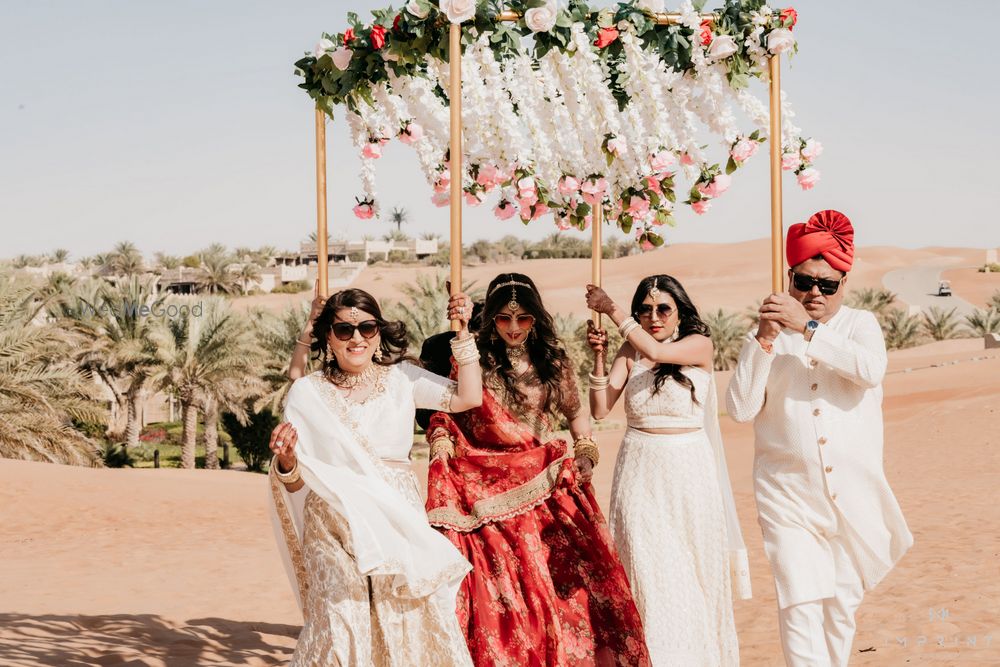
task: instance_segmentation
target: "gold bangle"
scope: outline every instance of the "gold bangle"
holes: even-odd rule
[[[443,453],[447,454],[450,457],[454,455],[455,447],[453,440],[448,436],[439,436],[432,441],[430,447],[430,458],[433,460]]]
[[[297,345],[301,345],[308,348],[311,348],[311,343],[303,341],[299,339],[296,339],[296,343]]]
[[[301,478],[300,470],[297,458],[291,470],[285,474],[281,472],[277,457],[276,455],[272,457],[270,469],[274,471],[274,473],[279,481],[286,485],[290,485],[298,482]]]
[[[598,466],[599,458],[599,449],[595,441],[590,436],[584,436],[577,439],[574,443],[574,453],[575,457],[582,457],[590,459],[594,467]]]
[[[609,385],[609,376],[607,375],[597,376],[590,372],[589,376],[590,384],[590,388],[596,390],[601,390],[607,388]]]

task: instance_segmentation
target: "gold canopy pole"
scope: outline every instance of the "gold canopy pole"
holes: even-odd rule
[[[316,144],[316,190],[317,224],[316,243],[318,268],[317,275],[319,296],[324,297],[328,296],[329,287],[328,270],[327,211],[327,194],[326,135],[326,116],[322,109],[317,106],[315,110]]]
[[[780,55],[774,55],[769,58],[770,137],[771,207],[771,285],[772,293],[780,293],[784,291],[783,251],[782,188],[781,176],[782,164],[781,96],[780,75]]]
[[[602,236],[603,210],[600,204],[593,206],[592,213],[592,284],[601,287],[602,283]],[[592,310],[591,317],[594,323],[595,327],[600,328],[601,324],[601,317],[600,313]]]
[[[461,24],[451,23],[449,35],[449,54],[450,76],[449,94],[450,112],[450,148],[449,152],[450,168],[450,277],[452,294],[462,290],[462,191],[463,177],[462,158],[463,154],[462,135],[461,97],[462,93],[461,48]],[[453,331],[458,331],[460,327],[458,320],[452,320],[451,327]]]

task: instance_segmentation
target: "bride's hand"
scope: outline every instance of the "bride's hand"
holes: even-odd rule
[[[279,472],[289,472],[294,468],[297,458],[295,452],[295,447],[297,443],[297,433],[293,425],[289,422],[282,422],[273,430],[270,441],[270,448],[273,454],[277,457],[279,468]]]
[[[588,483],[592,480],[593,474],[593,465],[591,460],[586,457],[575,457],[575,463],[578,476],[581,483]]]
[[[586,298],[588,308],[601,314],[610,315],[616,307],[614,302],[606,292],[600,287],[588,283]]]

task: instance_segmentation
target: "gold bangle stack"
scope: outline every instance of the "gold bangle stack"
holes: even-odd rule
[[[296,344],[299,345],[309,348],[311,347],[311,343],[303,341],[300,339],[296,339]]]
[[[454,441],[448,435],[439,435],[432,440],[430,447],[430,458],[432,460],[438,457],[442,454],[445,454],[450,457],[454,456],[455,448]]]
[[[286,473],[281,472],[276,454],[271,460],[270,469],[274,471],[274,473],[279,481],[286,485],[290,485],[298,482],[301,478],[300,470],[297,458],[295,463],[290,471]]]
[[[619,325],[619,333],[623,339],[627,339],[628,335],[641,326],[634,318],[630,316]]]
[[[604,375],[598,376],[592,373],[589,374],[590,385],[590,389],[596,391],[601,391],[605,389],[609,386],[609,375]]]
[[[478,363],[480,358],[480,354],[474,337],[470,335],[465,338],[454,337],[450,342],[451,350],[456,362],[460,366],[464,366]]]
[[[589,436],[583,436],[576,439],[574,443],[574,454],[576,458],[583,457],[589,459],[595,468],[599,461],[599,450],[595,441]]]

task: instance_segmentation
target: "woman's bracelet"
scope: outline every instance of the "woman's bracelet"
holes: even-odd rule
[[[455,449],[455,445],[450,436],[441,435],[432,440],[430,447],[430,459],[433,460],[442,454],[446,454],[450,457],[454,455]]]
[[[311,348],[311,343],[309,342],[303,341],[300,339],[296,339],[296,343],[297,345],[301,345],[308,348]]]
[[[478,363],[480,358],[480,354],[474,338],[472,335],[460,340],[457,336],[450,341],[451,350],[456,362],[459,366],[463,366]]]
[[[298,482],[301,478],[300,470],[297,458],[291,470],[286,473],[281,472],[277,456],[275,455],[271,461],[270,469],[273,470],[278,480],[287,486]]]
[[[583,436],[576,439],[574,443],[574,454],[576,458],[583,457],[589,459],[595,468],[599,461],[599,450],[595,441],[589,436]]]
[[[619,327],[619,333],[623,339],[627,339],[628,335],[641,326],[634,318],[630,316],[623,321]]]
[[[592,373],[589,374],[590,385],[590,389],[599,391],[605,389],[609,386],[609,381],[610,379],[608,375],[604,375],[598,376]]]

